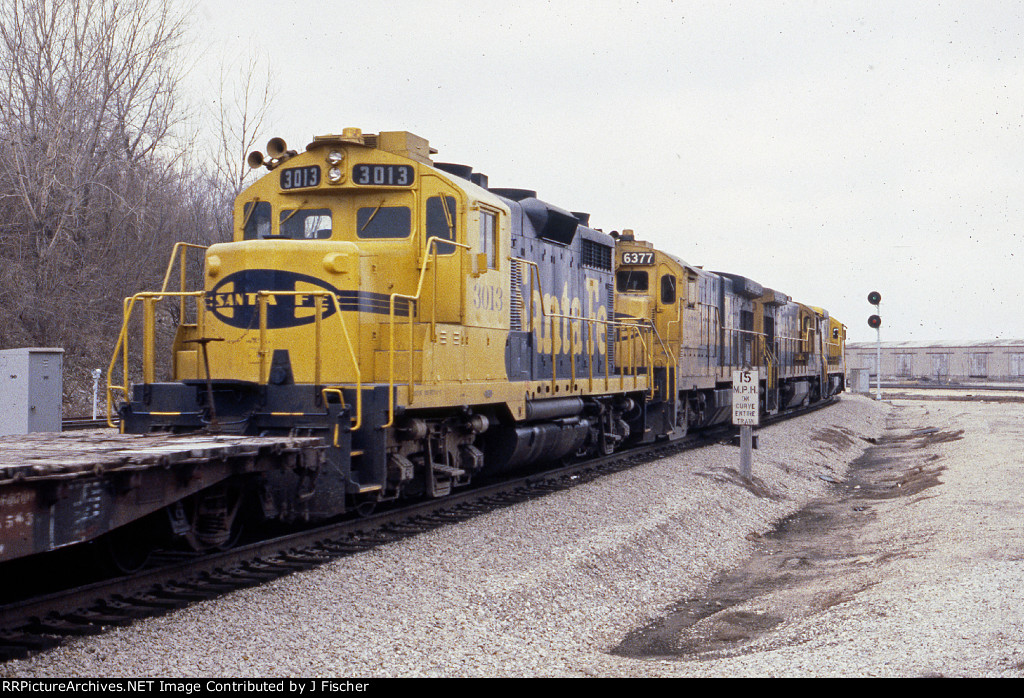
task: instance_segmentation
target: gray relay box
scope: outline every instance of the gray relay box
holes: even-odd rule
[[[871,393],[869,369],[859,368],[849,370],[848,384],[847,388],[853,392],[858,393]]]
[[[63,390],[62,379],[62,362],[64,350],[52,348],[20,348],[0,351],[0,435],[24,434],[31,432],[61,432]]]

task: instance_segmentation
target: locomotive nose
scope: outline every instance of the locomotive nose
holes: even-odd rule
[[[204,332],[225,340],[209,347],[211,375],[261,383],[274,382],[274,356],[290,356],[290,371],[295,382],[348,382],[354,370],[352,354],[358,351],[359,332],[351,314],[359,309],[359,254],[354,243],[328,240],[312,245],[306,240],[255,240],[220,244],[208,250],[204,305],[206,321]],[[327,336],[342,336],[347,333],[351,342],[327,342]]]

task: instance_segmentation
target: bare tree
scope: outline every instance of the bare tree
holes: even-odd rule
[[[245,66],[221,70],[220,97],[211,128],[219,140],[206,157],[188,158],[199,151],[195,120],[183,96],[188,42],[185,0],[0,0],[0,318],[0,347],[29,344],[64,346],[65,366],[100,365],[107,358],[121,320],[121,300],[127,295],[156,287],[175,241],[205,244],[222,238],[229,229],[233,199],[251,177],[245,161],[268,114],[272,83],[269,70],[261,81],[261,62],[252,57]]]
[[[184,21],[165,0],[7,0],[0,13],[0,128],[7,142],[5,189],[15,198],[24,217],[17,221],[25,251],[43,261],[64,245],[74,251],[88,234],[97,193],[108,211],[117,211],[123,221],[113,220],[118,230],[135,229],[144,217],[145,183],[135,172],[139,167],[154,168],[158,153],[165,158],[163,170],[171,163],[172,131],[176,124],[181,65],[175,58],[184,37]]]
[[[222,66],[220,74],[220,85],[217,116],[219,129],[218,150],[214,157],[215,170],[221,182],[229,186],[236,196],[253,176],[246,162],[247,156],[253,148],[266,119],[274,96],[272,71],[269,66],[261,68],[259,59],[253,54],[246,65],[237,68],[237,80],[231,81],[226,76],[228,69]],[[259,73],[265,74],[261,80]]]
[[[234,199],[257,175],[247,164],[248,153],[252,151],[268,117],[274,96],[272,72],[268,64],[264,67],[255,52],[251,52],[246,64],[231,68],[222,64],[218,87],[218,97],[213,117],[217,139],[210,153],[211,170],[211,186],[217,194],[216,216],[220,230],[230,231]]]
[[[182,58],[186,37],[185,14],[170,0],[4,0],[0,5],[0,303],[5,321],[0,328],[0,345],[27,343],[64,346],[70,359],[100,345],[108,352],[111,335],[120,323],[121,298],[153,283],[178,233],[173,227],[182,208],[183,146],[176,133],[186,113],[180,95],[185,63]]]

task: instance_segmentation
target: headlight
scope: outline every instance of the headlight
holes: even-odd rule
[[[331,183],[339,183],[342,179],[342,170],[336,167],[332,167],[328,173],[328,178]]]
[[[339,165],[343,160],[344,156],[342,152],[338,151],[331,151],[327,157],[327,161],[332,165]]]

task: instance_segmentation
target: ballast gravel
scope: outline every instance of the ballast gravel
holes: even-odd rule
[[[2,677],[680,677],[703,676],[1021,676],[1024,672],[1024,552],[1020,520],[1024,481],[1024,405],[882,402],[849,394],[829,409],[760,430],[751,485],[738,478],[739,448],[723,444],[684,453],[368,551],[313,569],[92,637],[77,639],[39,656],[0,665]],[[611,653],[627,634],[664,615],[679,600],[699,596],[720,574],[743,563],[778,522],[816,499],[834,497],[850,463],[882,436],[887,427],[965,430],[959,438],[930,446],[943,466],[942,483],[915,496],[878,502],[872,523],[877,552],[858,562],[859,583],[817,611],[794,615],[736,652],[695,656],[625,657]]]

